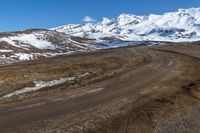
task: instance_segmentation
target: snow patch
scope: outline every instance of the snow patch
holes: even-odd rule
[[[21,53],[16,53],[15,56],[21,61],[25,61],[33,59],[35,57],[31,54]]]
[[[46,87],[50,87],[55,85],[64,83],[65,82],[70,81],[75,79],[75,77],[70,77],[72,78],[62,78],[58,80],[48,81],[49,82],[41,81],[36,81],[32,82],[36,85],[33,87],[27,87],[20,90],[18,90],[16,91],[3,96],[2,99],[11,97],[26,93],[36,91]]]
[[[0,49],[0,53],[9,53],[14,51],[12,50],[4,49]]]
[[[26,93],[37,91],[43,88],[50,87],[60,84],[64,84],[63,83],[75,80],[77,78],[82,78],[87,76],[91,74],[87,72],[87,73],[80,75],[76,77],[72,77],[62,78],[58,80],[46,81],[48,82],[44,81],[33,81],[34,87],[26,87],[22,89],[14,91],[15,92],[10,93],[5,95],[1,98],[0,99],[3,99],[15,96]]]

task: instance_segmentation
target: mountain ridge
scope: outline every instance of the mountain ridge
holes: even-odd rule
[[[55,30],[59,32],[63,32],[72,36],[85,37],[93,39],[99,39],[103,37],[115,37],[125,41],[163,41],[176,42],[191,41],[195,41],[200,40],[200,8],[190,8],[188,9],[179,9],[178,11],[165,13],[161,15],[151,14],[147,16],[138,16],[131,14],[122,14],[115,18],[114,19],[104,18],[100,21],[96,23],[76,24],[70,24],[50,29]]]

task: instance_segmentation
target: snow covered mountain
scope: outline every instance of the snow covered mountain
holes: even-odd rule
[[[175,12],[171,12],[160,15],[151,14],[148,16],[138,16],[130,14],[122,14],[114,19],[103,18],[100,22],[93,24],[94,23],[80,24],[76,24],[66,25],[51,29],[59,32],[63,32],[70,35],[86,38],[96,39],[97,40],[105,38],[116,38],[127,41],[168,41],[172,42],[193,41],[200,40],[200,8],[191,8],[189,9],[180,9]]]
[[[79,24],[74,24],[66,25],[50,29],[32,29],[23,31],[13,32],[8,32],[0,33],[0,64],[6,64],[21,61],[36,59],[64,54],[67,54],[82,51],[90,51],[94,50],[99,49],[111,48],[120,46],[135,45],[145,41],[154,42],[169,42],[200,41],[200,8],[191,8],[189,9],[179,9],[178,11],[166,13],[162,15],[157,15],[151,14],[148,16],[138,16],[130,14],[122,14],[114,19],[103,18],[100,22],[95,23]]]

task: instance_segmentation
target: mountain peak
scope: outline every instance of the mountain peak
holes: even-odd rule
[[[145,16],[137,16],[132,14],[128,14],[122,13],[124,14],[119,15],[116,20],[119,25],[125,25],[130,23],[137,24],[141,22],[141,21],[145,19]]]
[[[102,26],[103,25],[107,25],[111,23],[113,21],[111,19],[103,17],[101,21]]]
[[[200,7],[196,8],[191,8],[185,9],[181,8],[177,10],[179,11],[176,12],[181,13],[187,13],[185,12],[189,13],[200,12]]]

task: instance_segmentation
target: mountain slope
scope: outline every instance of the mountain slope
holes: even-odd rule
[[[104,40],[99,40],[99,41],[92,39],[77,37],[71,36],[68,34],[51,30],[41,29],[32,29],[28,30],[15,32],[0,33],[0,65],[4,64],[8,64],[16,62],[23,61],[38,59],[42,58],[55,56],[65,54],[69,54],[77,52],[92,51],[99,49],[102,49],[115,47],[122,46],[126,46],[130,44],[133,44],[133,42],[125,41],[118,40],[114,38],[104,38]]]
[[[174,42],[189,41],[193,41],[200,40],[200,8],[191,8],[189,9],[180,9],[175,12],[171,12],[160,15],[151,14],[148,16],[138,16],[130,14],[122,14],[114,19],[103,18],[100,22],[94,24],[90,23],[84,24],[76,24],[66,25],[51,29],[59,32],[63,32],[74,36],[91,38],[94,39],[99,39],[107,37],[114,37],[122,40],[141,41],[167,41]]]
[[[37,59],[41,58],[54,56],[64,54],[69,54],[73,52],[86,51],[90,51],[96,49],[101,48],[101,46],[95,45],[92,41],[92,40],[75,37],[72,37],[64,33],[42,29],[30,29],[32,30],[27,30],[23,31],[6,33],[0,33],[0,64],[6,64],[20,61],[24,61],[33,59]]]

